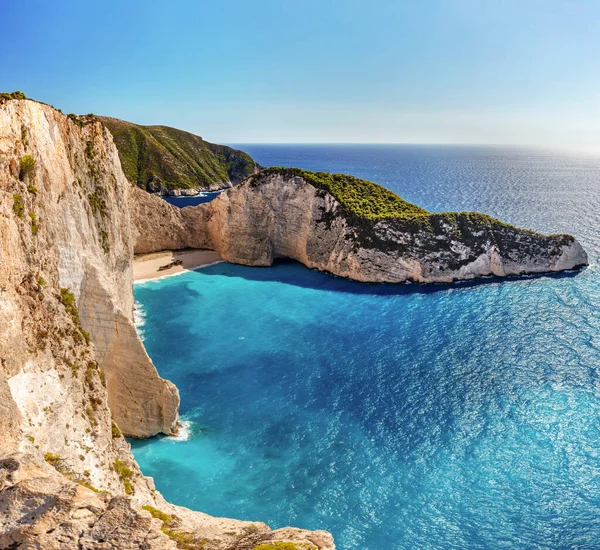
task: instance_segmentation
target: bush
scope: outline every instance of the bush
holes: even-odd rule
[[[35,177],[36,167],[36,162],[34,158],[30,155],[26,155],[20,158],[20,169],[19,178],[21,181],[25,181],[25,179],[31,180]]]
[[[62,304],[67,312],[72,318],[75,324],[79,327],[79,316],[76,303],[76,300],[72,292],[67,288],[61,288],[59,298]]]
[[[23,219],[24,217],[24,212],[25,212],[23,199],[21,195],[19,194],[14,194],[13,197],[13,209],[15,213],[19,218]]]
[[[26,149],[28,145],[28,141],[27,130],[26,126],[22,124],[21,127],[21,140],[23,144],[23,145]]]
[[[36,214],[32,211],[29,211],[29,216],[31,220],[31,225],[32,235],[36,236],[39,230],[39,226]]]
[[[60,471],[62,470],[63,466],[63,462],[61,458],[59,456],[49,452],[44,455],[44,459],[47,463],[51,465],[56,469]]]
[[[11,93],[3,92],[5,93],[0,93],[0,100],[5,100],[7,101],[13,99],[27,99],[26,95],[23,92],[19,91],[15,91]]]
[[[122,437],[122,434],[120,430],[117,425],[113,422],[112,423],[112,438],[114,439],[118,439]]]
[[[167,514],[159,510],[152,506],[148,505],[144,505],[142,508],[150,513],[153,517],[162,521],[163,523],[168,524],[171,522],[172,518]]]
[[[324,172],[311,172],[295,168],[272,167],[265,170],[254,177],[254,181],[260,182],[262,178],[271,174],[281,175],[287,177],[300,177],[316,188],[328,192],[348,210],[360,218],[374,220],[415,217],[428,215],[427,211],[405,200],[382,186],[369,181],[342,174],[332,174]]]
[[[129,495],[133,493],[133,486],[130,480],[133,476],[133,471],[129,468],[125,462],[117,459],[114,463],[113,467],[115,471],[118,475],[122,482],[124,486],[125,494]]]

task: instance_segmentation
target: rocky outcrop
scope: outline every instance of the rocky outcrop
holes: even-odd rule
[[[16,312],[22,311],[23,294],[39,286],[34,298],[50,310],[65,309],[57,298],[63,289],[72,295],[77,316],[76,323],[95,346],[94,356],[110,387],[109,402],[115,421],[125,433],[139,437],[172,432],[176,426],[179,397],[175,386],[159,377],[133,327],[132,265],[132,243],[128,207],[130,186],[120,170],[119,160],[109,132],[99,123],[77,125],[52,108],[32,101],[9,101],[0,109],[0,179],[2,198],[0,257],[2,264],[1,283],[4,287],[2,301],[5,307]],[[56,326],[54,313],[38,321],[51,336],[55,330],[65,330]],[[21,165],[30,157],[34,163],[31,173],[23,173]],[[15,340],[24,337],[19,327],[11,324]],[[26,366],[30,349],[24,349],[21,363]],[[55,338],[65,344],[65,338],[57,334]],[[35,345],[44,349],[42,341]]]
[[[0,548],[89,549],[169,548],[250,549],[264,541],[295,541],[303,548],[333,549],[329,533],[288,530],[271,531],[266,525],[212,517],[165,503],[150,479],[142,475],[122,434],[143,437],[162,432],[169,433],[176,427],[179,398],[176,388],[158,375],[133,327],[132,261],[133,241],[129,207],[134,190],[123,174],[110,132],[92,118],[66,117],[52,107],[27,100],[0,99]]]
[[[99,490],[71,481],[68,474],[61,473],[34,454],[16,453],[0,459],[0,548],[58,550],[176,550],[247,550],[263,544],[288,542],[293,545],[285,548],[300,550],[334,550],[332,536],[324,531],[309,531],[291,528],[271,530],[264,524],[213,517],[168,504],[154,489],[136,498]],[[136,491],[141,491],[142,483],[136,482]],[[147,503],[141,507],[139,501]]]
[[[505,276],[564,271],[587,265],[587,255],[579,243],[569,235],[546,236],[527,230],[522,230],[479,213],[453,213],[431,214],[377,189],[373,184],[340,176],[341,184],[334,188],[333,176],[286,169],[269,169],[249,178],[234,188],[222,193],[210,203],[178,209],[142,192],[136,192],[132,212],[135,253],[190,247],[216,250],[227,262],[266,267],[278,258],[291,258],[309,267],[363,282],[393,282],[445,283],[485,276]],[[369,195],[383,194],[384,209],[396,199],[399,213],[386,218],[368,205]],[[363,185],[368,195],[345,203],[342,194],[345,185]],[[360,214],[363,206],[369,215]]]

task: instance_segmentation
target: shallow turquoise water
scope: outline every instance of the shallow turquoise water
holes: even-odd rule
[[[378,550],[424,548],[600,548],[600,273],[597,266],[598,165],[587,161],[559,162],[555,159],[522,172],[539,178],[509,178],[481,187],[476,200],[490,203],[483,210],[515,219],[528,213],[499,190],[511,187],[516,197],[538,190],[540,207],[530,209],[530,228],[571,227],[591,253],[592,267],[576,275],[432,287],[363,285],[308,270],[292,262],[266,269],[221,264],[135,287],[139,330],[160,373],[178,384],[188,432],[179,440],[163,437],[132,444],[144,473],[156,477],[158,487],[169,500],[216,515],[264,521],[275,527],[290,525],[331,530],[340,549]],[[453,187],[442,176],[436,182],[441,205],[457,200],[461,180]]]

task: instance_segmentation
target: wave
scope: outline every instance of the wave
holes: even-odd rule
[[[171,436],[167,436],[167,439],[174,442],[187,441],[192,437],[193,433],[192,426],[193,428],[193,422],[190,420],[186,420],[180,419],[180,425],[177,434]]]

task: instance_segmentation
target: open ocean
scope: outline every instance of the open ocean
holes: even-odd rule
[[[214,515],[265,522],[275,528],[286,526],[331,530],[339,550],[454,549],[600,549],[600,268],[600,156],[506,147],[318,145],[239,145],[264,166],[283,165],[350,174],[377,182],[429,210],[478,210],[531,230],[574,233],[589,253],[591,266],[578,274],[440,286],[360,284],[309,270],[287,261],[266,269],[222,264],[135,286],[137,327],[160,374],[178,385],[185,428],[177,438],[159,437],[131,444],[144,473],[155,477],[158,489],[172,502]]]

